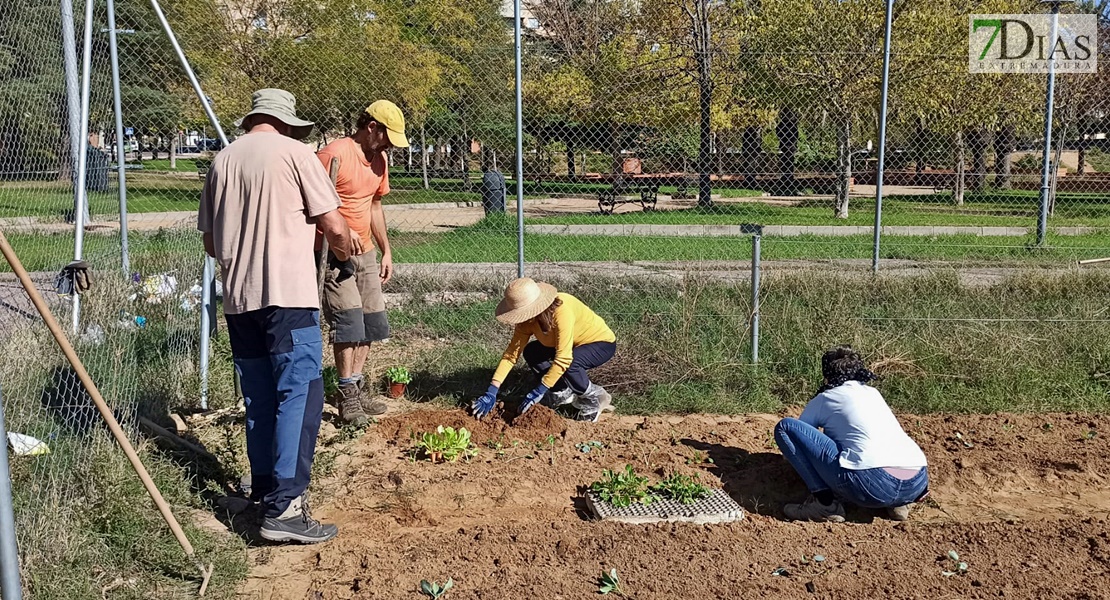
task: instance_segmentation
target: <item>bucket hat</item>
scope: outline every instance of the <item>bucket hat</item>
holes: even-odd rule
[[[512,281],[506,288],[503,299],[496,308],[495,315],[500,322],[512,325],[520,324],[536,317],[549,307],[554,301],[558,292],[555,287],[547,283],[537,282],[530,278],[522,278]]]
[[[286,90],[268,88],[255,91],[252,95],[252,110],[234,124],[238,127],[242,127],[243,122],[252,115],[261,114],[272,116],[293,128],[289,137],[300,140],[308,136],[315,123],[301,119],[296,116],[296,100],[294,95]]]

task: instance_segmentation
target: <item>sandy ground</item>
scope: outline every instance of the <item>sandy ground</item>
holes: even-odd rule
[[[334,476],[320,483],[325,493],[316,515],[341,525],[340,537],[321,546],[254,546],[250,551],[252,570],[240,597],[255,599],[417,598],[420,580],[455,580],[451,599],[598,598],[597,579],[604,569],[618,568],[628,598],[1106,598],[1110,561],[1110,436],[1101,417],[1073,414],[966,416],[901,416],[904,427],[922,446],[931,462],[932,502],[919,508],[908,523],[894,523],[866,510],[850,510],[847,525],[784,522],[780,505],[804,497],[805,489],[774,446],[771,431],[778,416],[611,417],[596,425],[568,422],[542,407],[512,425],[502,419],[478,424],[462,412],[405,405],[402,413],[383,419],[339,458]],[[656,478],[673,471],[696,473],[710,485],[723,488],[749,512],[743,521],[725,525],[625,525],[588,520],[581,492],[605,470],[626,464]],[[441,424],[471,427],[481,451],[470,463],[434,464],[411,459],[412,436]],[[970,565],[967,574],[949,576],[949,549]],[[584,454],[576,445],[593,439],[605,446]],[[821,564],[806,558],[818,554],[826,558]],[[780,566],[787,576],[771,575]]]

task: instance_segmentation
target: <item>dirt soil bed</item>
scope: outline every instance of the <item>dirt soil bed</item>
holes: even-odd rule
[[[355,444],[353,455],[342,457],[316,515],[341,526],[338,539],[317,547],[253,547],[253,569],[241,597],[267,599],[419,598],[420,580],[456,581],[446,599],[581,599],[598,597],[597,579],[604,569],[617,568],[627,596],[635,599],[713,598],[1110,598],[1110,432],[1100,415],[903,416],[902,423],[929,455],[933,503],[920,508],[907,523],[893,523],[867,511],[849,511],[849,523],[840,525],[783,522],[781,503],[805,497],[805,488],[775,448],[771,432],[777,416],[612,417],[595,425],[564,421],[540,407],[516,428],[499,419],[478,425],[459,411],[417,410],[384,419]],[[625,525],[587,521],[580,487],[597,479],[603,469],[629,464],[656,477],[665,471],[700,472],[703,480],[726,489],[749,513],[744,521],[725,525]],[[440,424],[470,427],[482,451],[472,462],[434,465],[411,460],[412,436]],[[948,576],[950,549],[969,565],[967,574]],[[601,441],[605,447],[582,452],[579,443]],[[823,562],[802,559],[823,554]]]

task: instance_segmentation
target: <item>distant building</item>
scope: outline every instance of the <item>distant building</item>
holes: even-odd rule
[[[521,0],[521,23],[522,31],[527,32],[542,33],[542,29],[540,21],[531,11],[532,0]],[[514,0],[502,0],[500,14],[506,20],[509,27],[513,27],[514,23],[515,4]]]

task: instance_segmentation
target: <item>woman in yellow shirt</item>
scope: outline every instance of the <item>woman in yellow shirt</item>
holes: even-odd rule
[[[515,332],[497,368],[488,391],[471,404],[475,417],[482,418],[492,410],[502,383],[521,355],[536,374],[542,377],[542,383],[527,395],[519,408],[522,415],[538,402],[553,408],[570,403],[578,411],[577,420],[596,422],[603,411],[612,411],[611,396],[603,388],[590,381],[587,371],[605,364],[614,356],[616,349],[615,336],[604,320],[574,296],[559,292],[549,284],[536,282],[529,278],[521,278],[510,283],[496,311],[496,318],[503,323],[515,326]]]

